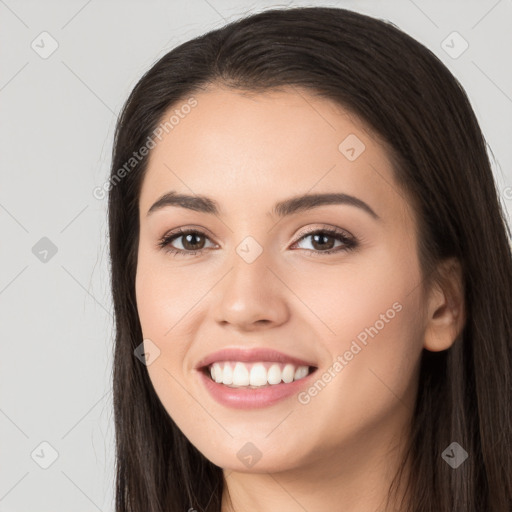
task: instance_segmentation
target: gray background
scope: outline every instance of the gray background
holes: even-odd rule
[[[161,56],[176,45],[247,13],[285,5],[328,5],[344,7],[389,20],[431,49],[443,60],[466,89],[488,142],[494,172],[505,210],[512,211],[512,31],[512,0],[460,1],[422,1],[418,0],[305,2],[274,3],[218,0],[166,1],[38,1],[0,0],[0,120],[0,223],[1,235],[0,296],[1,356],[0,363],[0,511],[113,511],[113,479],[114,475],[111,376],[113,328],[109,287],[106,229],[106,200],[97,200],[91,192],[107,180],[116,115],[137,79]],[[465,39],[470,46],[458,57]],[[456,30],[464,40],[451,35]],[[59,46],[50,56],[52,44]]]

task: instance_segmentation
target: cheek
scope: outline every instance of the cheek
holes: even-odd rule
[[[170,340],[175,332],[179,330],[188,317],[188,313],[201,295],[201,291],[191,279],[191,274],[185,270],[181,272],[170,267],[167,258],[172,259],[172,255],[153,254],[149,249],[139,249],[135,288],[138,313],[144,337],[149,338],[154,337],[161,340]]]
[[[345,417],[343,411],[360,411],[350,417],[358,422],[357,429],[366,421],[381,418],[396,406],[402,407],[401,400],[407,401],[413,384],[422,350],[422,326],[420,284],[420,271],[413,258],[406,262],[398,259],[395,254],[382,252],[378,257],[373,259],[373,266],[355,267],[342,275],[335,285],[330,285],[328,293],[332,298],[323,318],[336,334],[323,338],[329,341],[329,348],[333,361],[341,356],[344,368],[334,371],[336,384],[327,386],[325,399],[337,404],[341,422],[352,421]],[[322,414],[319,400],[317,414]]]
[[[350,257],[336,265],[317,266],[293,271],[287,277],[287,282],[297,297],[308,308],[297,306],[296,311],[302,315],[311,318],[311,324],[329,344],[332,353],[345,349],[344,345],[359,335],[360,339],[370,338],[369,330],[375,334],[374,326],[380,332],[376,336],[380,338],[387,338],[387,348],[400,348],[401,344],[407,344],[407,337],[383,335],[395,329],[392,325],[402,324],[406,318],[413,318],[420,313],[418,292],[421,275],[413,256],[406,260],[397,258],[396,252],[393,247],[380,246],[365,255]]]
[[[143,335],[145,348],[158,347],[158,356],[146,367],[156,394],[167,412],[182,430],[187,431],[194,430],[194,425],[201,424],[201,414],[190,394],[186,392],[183,385],[185,378],[184,363],[190,341],[189,334],[184,335],[183,329],[193,316],[190,310],[195,301],[187,298],[188,291],[186,280],[162,268],[162,263],[155,258],[141,251],[139,255],[135,287],[138,313]]]
[[[305,273],[300,286],[298,282],[291,286],[321,321],[314,321],[333,362],[340,356],[344,361],[342,370],[335,371],[337,384],[329,386],[334,394],[329,398],[336,401],[336,395],[346,397],[346,391],[350,389],[350,396],[354,399],[350,407],[356,407],[359,400],[363,403],[370,398],[380,396],[383,404],[394,395],[388,389],[400,395],[406,392],[413,376],[422,350],[422,327],[420,285],[421,280],[419,268],[411,253],[410,259],[398,258],[393,248],[383,248],[373,252],[368,266],[364,261],[329,268],[322,282],[318,281],[319,273],[314,278]]]
[[[179,335],[181,327],[187,317],[185,308],[188,302],[185,298],[186,290],[179,281],[178,276],[173,276],[161,268],[162,264],[152,255],[140,250],[139,255],[135,285],[137,308],[145,347],[157,346],[158,356],[147,368],[154,387],[163,402],[167,401],[167,396],[179,397],[177,386],[182,380],[183,364],[188,342],[184,337]]]
[[[339,442],[345,442],[349,445],[365,438],[363,434],[374,430],[382,432],[414,407],[416,391],[415,380],[422,348],[415,292],[407,296],[405,283],[395,282],[395,288],[384,287],[380,289],[360,288],[351,297],[345,296],[334,310],[339,314],[325,320],[337,334],[325,336],[322,340],[331,355],[332,364],[319,373],[315,382],[298,399],[303,406],[302,413],[296,415],[295,427],[299,429],[305,417],[314,417],[321,428],[316,442],[326,450],[337,448]]]

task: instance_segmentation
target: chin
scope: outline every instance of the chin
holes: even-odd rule
[[[217,446],[213,451],[211,443],[205,451],[198,448],[201,452],[209,461],[225,470],[246,473],[272,473],[290,470],[298,467],[300,464],[297,451],[293,449],[293,454],[275,447],[266,445],[263,441],[257,442],[233,440],[233,442],[223,447]],[[295,444],[295,447],[299,444],[298,440]]]

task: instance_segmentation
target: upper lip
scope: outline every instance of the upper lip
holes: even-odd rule
[[[316,366],[312,363],[300,358],[283,353],[270,348],[226,348],[210,354],[205,357],[198,362],[195,368],[200,369],[216,362],[223,361],[258,362],[277,362],[293,364],[297,366]]]

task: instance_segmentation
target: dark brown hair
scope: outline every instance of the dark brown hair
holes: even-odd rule
[[[388,144],[397,182],[412,202],[418,219],[419,255],[425,286],[430,286],[440,277],[434,272],[437,264],[450,256],[459,259],[463,272],[466,324],[451,349],[435,353],[424,350],[409,449],[403,462],[413,462],[407,484],[411,502],[408,512],[503,512],[512,510],[512,361],[512,264],[510,231],[500,204],[484,139],[463,87],[433,53],[390,23],[340,8],[308,7],[270,10],[248,16],[182,44],[163,56],[138,82],[122,110],[116,127],[109,194],[109,228],[112,288],[116,326],[113,378],[116,439],[116,512],[220,511],[224,483],[221,469],[205,458],[187,439],[166,412],[154,390],[145,367],[133,354],[143,340],[134,295],[139,230],[138,201],[148,157],[144,158],[119,180],[119,171],[146,142],[170,108],[211,84],[255,93],[292,86],[334,101],[357,116]],[[442,459],[441,453],[455,440],[470,454],[467,460],[455,470]]]

